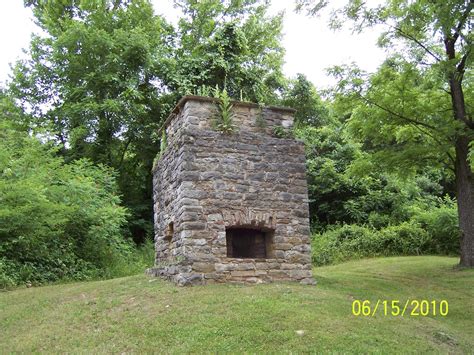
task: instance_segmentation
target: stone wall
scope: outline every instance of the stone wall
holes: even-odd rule
[[[311,268],[309,217],[304,148],[302,143],[290,138],[279,138],[274,135],[276,126],[280,131],[291,128],[294,110],[268,107],[261,110],[257,105],[235,102],[233,108],[236,130],[231,134],[224,134],[213,129],[212,122],[217,112],[215,102],[208,98],[188,96],[182,99],[165,124],[168,141],[168,147],[154,168],[154,193],[156,266],[148,271],[153,275],[166,277],[181,285],[211,282],[266,282],[278,280],[293,280],[308,284],[314,283]],[[235,258],[227,256],[226,228],[238,226],[272,232],[271,249],[266,258]]]

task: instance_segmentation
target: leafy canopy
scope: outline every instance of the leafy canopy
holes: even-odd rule
[[[411,1],[389,0],[371,8],[366,1],[348,1],[345,6],[334,11],[330,25],[337,29],[349,21],[354,31],[362,31],[367,28],[376,26],[383,31],[378,44],[392,53],[374,75],[368,75],[354,65],[334,67],[329,71],[339,79],[334,95],[339,114],[350,117],[349,124],[351,131],[363,141],[368,150],[374,152],[376,167],[382,165],[406,172],[416,168],[435,164],[454,169],[454,147],[457,136],[467,135],[472,142],[474,136],[471,103],[473,98],[472,61],[472,34],[469,18],[473,5],[471,1],[461,0],[439,1]],[[306,9],[313,15],[328,5],[328,1],[299,0],[298,9]],[[453,105],[453,80],[460,84],[458,90],[464,91],[465,114],[460,113],[459,105]]]

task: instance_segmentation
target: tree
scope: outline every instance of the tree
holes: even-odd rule
[[[286,90],[283,96],[282,105],[295,108],[297,111],[295,115],[295,125],[297,126],[302,124],[305,125],[307,124],[319,127],[329,123],[329,114],[328,110],[318,94],[313,84],[308,80],[304,74],[297,74],[295,79],[289,81],[289,86]]]
[[[171,108],[162,105],[161,93],[165,88],[156,84],[165,68],[164,58],[168,57],[170,48],[165,44],[172,32],[171,27],[160,17],[154,15],[152,5],[147,0],[112,1],[68,0],[59,2],[34,0],[24,2],[33,8],[36,21],[46,34],[33,37],[29,49],[30,58],[17,64],[10,90],[26,110],[31,112],[30,126],[34,129],[46,129],[62,147],[61,154],[69,161],[86,157],[96,163],[105,164],[118,170],[120,189],[124,196],[124,202],[130,208],[129,227],[136,242],[142,242],[146,234],[150,235],[152,228],[151,196],[152,192],[150,171],[153,159],[159,148],[153,134],[158,131],[161,121]]]
[[[122,227],[126,221],[127,210],[121,206],[116,184],[115,175],[111,169],[101,165],[96,167],[89,161],[82,159],[67,164],[57,154],[58,147],[43,136],[39,139],[29,134],[25,126],[19,125],[21,112],[5,94],[0,94],[0,288],[24,282],[44,282],[62,279],[81,279],[101,276],[112,271],[113,266],[122,262],[132,246],[123,237]]]
[[[280,43],[281,16],[266,18],[266,12],[270,2],[255,0],[210,1],[181,0],[177,3],[184,13],[176,29],[154,14],[149,0],[66,0],[58,2],[42,0],[28,0],[24,3],[33,9],[36,21],[46,34],[33,37],[29,49],[30,58],[17,64],[9,90],[30,114],[29,125],[31,129],[46,129],[62,148],[60,152],[67,161],[84,158],[115,168],[119,174],[118,180],[124,203],[131,212],[128,223],[131,234],[138,243],[152,233],[152,162],[158,151],[158,129],[179,97],[202,88],[226,87],[233,98],[243,98],[254,101],[274,102],[278,99],[277,91],[285,84],[281,72],[283,53]]]
[[[270,2],[258,0],[209,0],[205,1],[189,0],[179,0],[175,2],[184,14],[178,24],[174,57],[174,65],[166,80],[168,87],[180,94],[192,93],[203,86],[225,88],[232,98],[258,102],[272,103],[278,100],[277,92],[282,90],[285,82],[282,72],[284,50],[281,45],[282,14],[272,17],[266,16]]]
[[[406,49],[405,53],[391,56],[374,76],[365,76],[356,68],[335,68],[332,72],[341,77],[338,87],[339,97],[354,105],[350,121],[356,133],[366,140],[367,146],[378,152],[378,162],[387,165],[411,168],[436,162],[450,167],[454,173],[459,218],[461,251],[460,266],[474,267],[474,180],[473,163],[469,160],[473,153],[474,125],[471,110],[472,94],[472,24],[470,20],[474,2],[470,0],[427,1],[388,0],[382,5],[370,8],[364,1],[350,1],[345,7],[336,11],[331,22],[334,27],[340,27],[344,19],[352,20],[355,32],[378,25],[385,29],[379,41],[380,45],[387,48],[401,44]],[[310,13],[315,14],[327,5],[327,1],[298,0],[298,7],[308,9]]]

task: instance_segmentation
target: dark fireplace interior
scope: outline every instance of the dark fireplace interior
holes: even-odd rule
[[[227,257],[242,258],[268,258],[272,257],[273,230],[265,230],[250,228],[240,228],[232,227],[226,229]]]

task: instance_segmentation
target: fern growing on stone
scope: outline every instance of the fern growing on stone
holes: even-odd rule
[[[233,117],[233,106],[230,97],[225,89],[221,90],[220,91],[217,85],[214,91],[214,97],[218,99],[217,107],[218,113],[214,122],[214,125],[216,129],[224,133],[229,134],[234,130]]]

